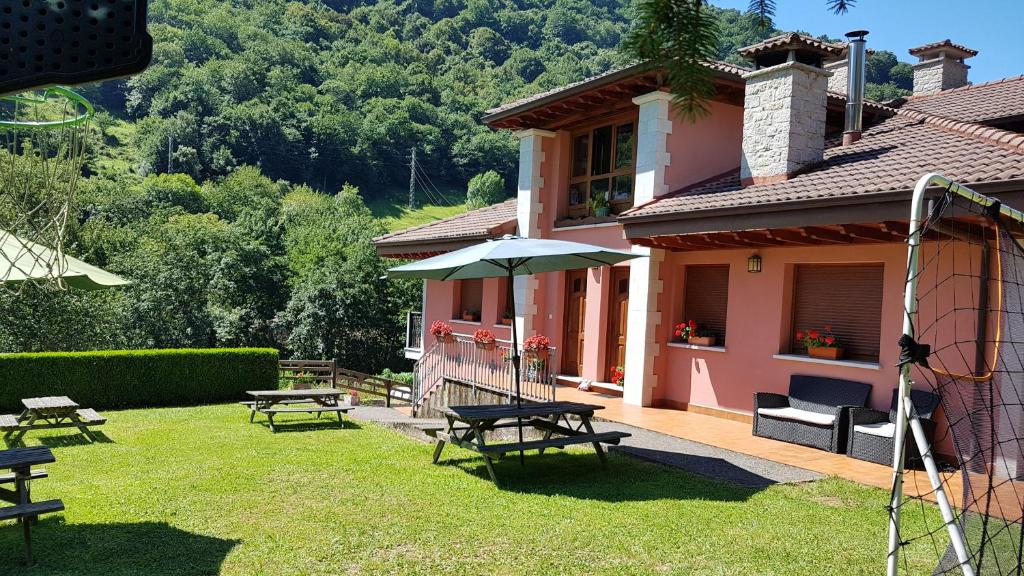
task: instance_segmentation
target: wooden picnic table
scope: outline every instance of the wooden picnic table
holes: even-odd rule
[[[38,502],[31,502],[30,481],[47,477],[46,471],[38,468],[34,470],[31,467],[54,462],[55,458],[49,448],[44,445],[0,451],[0,470],[10,470],[10,473],[0,474],[0,485],[14,484],[14,490],[0,487],[0,499],[13,505],[0,507],[0,520],[15,519],[22,523],[28,564],[32,565],[32,556],[30,532],[30,526],[40,514],[59,511],[65,509],[62,500],[49,500]]]
[[[354,408],[350,405],[340,404],[339,400],[345,392],[334,388],[312,388],[308,389],[265,390],[246,391],[246,393],[253,397],[253,401],[241,402],[250,408],[250,424],[257,412],[264,414],[268,417],[268,423],[272,432],[276,432],[273,420],[275,414],[303,412],[319,415],[324,412],[333,412],[337,414],[339,422],[344,426],[343,414]]]
[[[28,430],[37,429],[51,429],[73,427],[78,428],[91,442],[96,440],[89,427],[104,424],[107,420],[93,409],[83,408],[66,396],[48,396],[50,397],[27,398],[22,400],[24,409],[18,416],[10,415],[0,415],[0,430],[5,430],[5,438],[12,443],[19,442]]]
[[[618,444],[622,438],[629,437],[629,433],[613,431],[599,433],[594,430],[590,420],[596,411],[605,408],[599,405],[563,401],[559,402],[529,403],[518,407],[512,404],[452,406],[442,410],[448,426],[441,428],[427,428],[423,431],[437,439],[432,461],[437,464],[446,442],[480,453],[483,457],[488,472],[493,482],[498,483],[492,462],[510,452],[517,452],[536,449],[542,454],[546,448],[561,448],[575,444],[592,444],[602,464],[606,464],[606,457],[601,444]],[[543,439],[509,443],[491,444],[486,443],[486,433],[497,429],[518,427],[520,420],[523,426],[544,432]]]

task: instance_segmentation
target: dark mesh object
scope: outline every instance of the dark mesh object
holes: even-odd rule
[[[941,396],[943,412],[949,423],[948,437],[937,437],[933,444],[947,496],[954,507],[976,575],[1020,575],[1024,532],[1020,529],[1024,508],[1024,319],[1024,256],[1019,240],[1024,234],[1020,224],[953,193],[935,199],[922,232],[921,259],[918,270],[909,272],[918,275],[918,315],[915,321],[915,341],[933,348],[926,365],[916,365],[912,371],[915,388],[924,388],[926,383]],[[905,499],[901,509],[901,564],[907,574],[920,574],[930,556],[934,574],[962,574],[937,507],[933,503],[933,490],[924,472],[908,472],[904,479]],[[957,462],[942,463],[951,447]]]
[[[147,0],[0,0],[0,95],[16,93],[35,88],[57,84],[75,84],[129,75],[144,70],[150,61],[152,53],[152,39],[146,29]]]

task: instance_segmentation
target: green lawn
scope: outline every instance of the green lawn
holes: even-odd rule
[[[433,197],[439,204],[432,204],[421,190],[418,194],[419,207],[413,211],[408,208],[408,190],[394,189],[376,190],[374,195],[362,193],[368,207],[376,217],[383,219],[389,231],[395,231],[457,215],[466,211],[465,201],[466,189],[462,187],[438,183],[443,200],[434,192]]]
[[[52,477],[34,483],[35,499],[62,497],[68,510],[41,520],[33,535],[39,565],[27,571],[19,565],[23,553],[19,528],[10,522],[0,523],[0,572],[15,574],[135,575],[450,574],[674,574],[727,575],[880,574],[884,564],[887,493],[836,479],[751,491],[613,454],[605,471],[590,450],[529,456],[523,469],[514,457],[497,465],[503,488],[488,481],[480,460],[459,449],[448,449],[449,465],[430,465],[431,447],[367,422],[343,429],[324,420],[311,427],[303,416],[282,415],[281,423],[294,422],[290,429],[272,435],[264,425],[248,423],[246,410],[234,404],[208,407],[110,412],[104,431],[109,443],[85,444],[74,434],[31,433],[27,442],[52,444],[58,461],[48,467]],[[931,573],[920,563],[912,573]]]

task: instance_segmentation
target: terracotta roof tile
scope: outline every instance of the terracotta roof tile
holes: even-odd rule
[[[1002,118],[1024,116],[1024,75],[991,82],[942,91],[931,95],[910,97],[900,108],[907,109],[967,122],[988,122]]]
[[[377,237],[372,241],[377,245],[402,244],[420,242],[432,242],[467,239],[488,238],[504,232],[502,229],[516,220],[516,199],[511,199],[504,202],[463,213],[458,215]]]
[[[808,36],[796,33],[785,33],[746,47],[740,48],[737,53],[746,58],[753,58],[765,52],[787,49],[808,49],[816,51],[828,56],[841,57],[847,48],[846,43],[833,44]]]
[[[961,53],[966,57],[976,56],[978,51],[959,44],[953,43],[949,38],[941,41],[926,44],[908,50],[909,54],[916,56],[944,48],[950,48]]]
[[[782,182],[772,184],[741,186],[738,169],[715,179],[670,194],[624,213],[621,220],[628,223],[630,218],[663,215],[694,215],[700,211],[750,206],[754,207],[818,199],[833,198],[912,189],[917,179],[924,173],[936,171],[963,183],[1024,178],[1024,146],[1012,139],[1007,143],[1002,142],[1009,133],[992,129],[978,130],[977,125],[938,118],[921,113],[901,112],[864,131],[863,139],[850,146],[828,148],[823,162],[809,171]]]

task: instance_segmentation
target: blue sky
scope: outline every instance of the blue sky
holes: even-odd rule
[[[1024,0],[977,0],[969,1],[931,0],[859,0],[847,14],[836,16],[826,9],[826,0],[776,0],[777,6],[775,21],[776,27],[787,30],[800,29],[817,35],[825,34],[841,39],[846,32],[856,29],[869,29],[868,48],[893,51],[901,61],[914,61],[907,51],[911,47],[947,38],[979,51],[979,55],[967,61],[971,68],[968,78],[975,83],[1024,74],[1024,50],[1021,43],[1021,28],[1024,23]],[[711,0],[712,4],[725,8],[746,9],[750,0]]]

